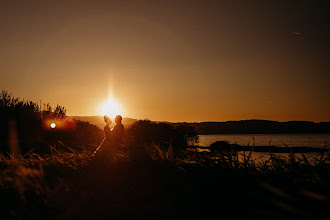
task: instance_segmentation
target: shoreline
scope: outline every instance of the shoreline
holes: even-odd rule
[[[329,145],[324,147],[325,148],[316,148],[303,146],[297,147],[288,147],[268,146],[244,146],[236,144],[229,144],[225,146],[223,145],[219,145],[222,143],[217,144],[217,142],[216,142],[209,146],[204,146],[188,147],[188,149],[197,149],[215,151],[224,151],[228,150],[237,151],[250,151],[257,152],[270,153],[268,152],[275,153],[319,153],[323,152],[325,153],[329,151]],[[214,146],[217,145],[219,146]]]

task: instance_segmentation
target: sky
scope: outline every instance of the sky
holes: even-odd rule
[[[260,119],[283,121],[297,120],[318,121],[330,121],[330,53],[330,5],[329,1],[278,0],[260,1],[250,0],[204,1],[142,1],[101,1],[97,0],[89,1],[32,1],[0,0],[0,89],[9,91],[15,96],[34,101],[64,106],[68,115],[81,116],[101,115],[100,106],[111,97],[119,103],[123,117],[176,122],[225,121],[231,120]]]

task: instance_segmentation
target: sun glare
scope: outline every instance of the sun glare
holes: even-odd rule
[[[102,106],[101,104],[100,110],[100,114],[102,115],[106,115],[110,117],[111,118],[115,118],[116,115],[120,115],[121,113],[121,107],[117,101],[111,98],[106,101]]]

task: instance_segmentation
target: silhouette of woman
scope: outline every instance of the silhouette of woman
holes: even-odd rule
[[[104,138],[107,142],[108,141],[111,139],[111,131],[110,127],[109,127],[111,123],[112,123],[111,118],[107,117],[109,116],[104,116],[104,120],[106,124],[104,128],[104,132],[105,136]]]
[[[97,149],[95,151],[93,155],[94,156],[96,156],[102,154],[106,154],[110,147],[111,139],[111,132],[112,134],[110,127],[109,127],[112,122],[110,118],[108,116],[104,116],[104,120],[106,124],[105,123],[104,132],[104,137],[101,143]]]

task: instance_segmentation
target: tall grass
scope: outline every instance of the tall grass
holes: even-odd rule
[[[124,211],[133,215],[137,213],[160,213],[168,208],[169,213],[180,213],[184,216],[187,208],[193,217],[196,210],[191,209],[190,200],[201,206],[200,202],[202,190],[209,188],[213,190],[206,198],[210,199],[212,194],[230,202],[236,202],[250,194],[238,188],[240,182],[250,185],[253,194],[258,193],[263,190],[267,192],[281,192],[288,187],[299,183],[308,198],[318,198],[317,201],[329,201],[329,195],[327,190],[329,185],[330,157],[327,151],[308,159],[304,154],[299,155],[291,153],[285,158],[269,151],[267,159],[256,161],[251,150],[238,153],[231,149],[215,154],[208,154],[188,151],[177,155],[173,153],[172,145],[166,149],[155,144],[143,145],[136,145],[126,142],[122,146],[118,146],[108,152],[110,156],[102,159],[92,156],[94,150],[75,150],[63,144],[60,148],[52,146],[50,154],[40,155],[32,152],[22,155],[0,156],[0,193],[2,200],[0,205],[7,217],[12,218],[27,216],[33,218],[48,217],[52,215],[58,218],[69,218],[75,216],[85,216],[80,213],[89,212],[87,208],[115,218],[125,218],[121,216]],[[181,202],[177,204],[172,202],[172,197]],[[258,189],[255,188],[254,179],[258,180]],[[232,189],[238,190],[241,194],[237,195]],[[230,188],[231,197],[226,194]],[[112,209],[111,215],[105,210]],[[181,210],[173,207],[186,207]]]

